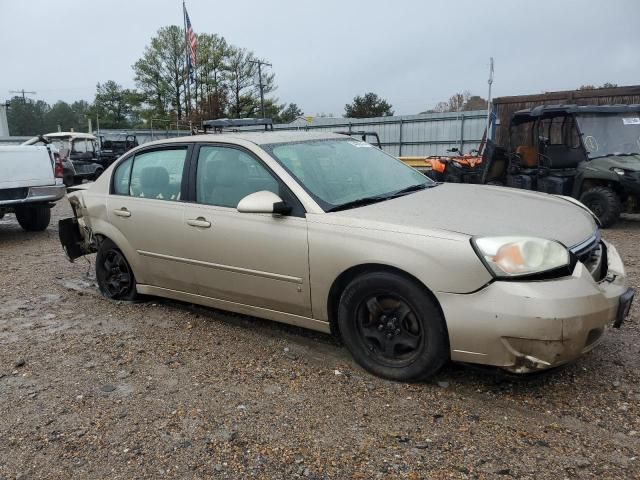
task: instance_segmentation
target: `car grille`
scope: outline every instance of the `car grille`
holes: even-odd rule
[[[601,281],[606,277],[607,273],[608,265],[606,247],[601,239],[598,231],[592,238],[571,249],[576,258],[585,266],[596,281]]]
[[[0,201],[21,200],[26,198],[28,193],[28,188],[10,188],[8,189],[0,189]]]

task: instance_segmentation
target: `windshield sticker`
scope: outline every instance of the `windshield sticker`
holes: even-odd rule
[[[350,144],[358,148],[370,148],[373,146],[369,144],[364,142],[347,142]]]
[[[640,125],[640,117],[624,117],[622,118],[624,126],[625,125]]]

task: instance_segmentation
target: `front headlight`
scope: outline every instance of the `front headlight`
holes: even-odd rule
[[[625,170],[621,168],[614,167],[610,169],[615,173],[621,176],[624,176],[626,172],[625,171]]]
[[[532,237],[514,237],[485,237],[473,238],[472,242],[477,253],[495,276],[511,278],[542,273],[568,266],[570,262],[570,257],[567,247],[556,241]]]

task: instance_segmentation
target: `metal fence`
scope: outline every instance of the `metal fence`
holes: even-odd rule
[[[486,123],[486,111],[467,111],[465,112],[440,113],[360,119],[334,118],[314,118],[308,122],[302,118],[293,123],[285,125],[275,125],[273,129],[282,130],[364,131],[374,132],[378,134],[383,149],[394,156],[412,156],[447,155],[447,149],[458,147],[463,153],[479,147]],[[247,128],[241,130],[257,130],[254,128]]]
[[[394,156],[413,156],[446,155],[449,148],[456,147],[466,153],[478,147],[484,132],[486,121],[486,110],[413,115],[360,119],[314,117],[307,119],[301,118],[289,124],[274,125],[274,130],[345,131],[360,131],[377,132],[383,149]],[[141,144],[156,140],[188,135],[190,130],[134,129],[100,129],[100,135],[129,134],[136,135],[137,141]],[[0,137],[0,144],[19,143],[31,137]],[[237,129],[243,131],[254,131],[263,130],[263,127],[244,127]]]
[[[447,149],[457,147],[466,153],[478,147],[482,137],[486,123],[486,110],[413,115],[359,119],[337,118],[326,118],[318,117],[307,119],[301,118],[290,124],[273,125],[275,130],[305,130],[314,131],[321,130],[330,132],[341,131],[360,131],[377,132],[384,150],[395,156],[412,156],[447,155]],[[134,134],[140,144],[159,139],[188,135],[189,130],[152,130],[148,129],[118,130],[109,130],[101,129],[100,134]],[[263,127],[241,127],[239,131],[263,131]]]

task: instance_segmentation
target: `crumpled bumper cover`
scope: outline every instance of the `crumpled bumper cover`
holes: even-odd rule
[[[524,373],[554,367],[573,360],[595,347],[602,339],[606,329],[614,324],[621,314],[620,309],[625,307],[628,314],[628,305],[622,308],[620,298],[629,294],[623,264],[615,248],[606,242],[608,254],[608,273],[604,280],[596,282],[583,264],[578,263],[571,276],[553,280],[530,282],[496,281],[479,291],[471,294],[437,293],[449,330],[452,360],[498,366],[516,373]]]

